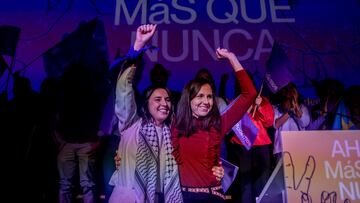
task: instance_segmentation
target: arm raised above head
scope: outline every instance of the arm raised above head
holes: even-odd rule
[[[115,91],[116,96],[115,103],[115,113],[117,117],[118,121],[118,127],[120,132],[125,129],[129,127],[132,123],[138,119],[137,112],[137,108],[135,100],[135,95],[132,83],[133,78],[136,70],[135,66],[132,66],[128,68],[118,77],[116,88],[116,93]]]
[[[220,59],[228,59],[231,65],[235,72],[242,70],[244,70],[243,66],[241,64],[238,60],[236,56],[233,52],[231,52],[227,49],[221,48],[217,48],[216,53],[217,58]]]
[[[147,42],[152,38],[156,30],[157,25],[155,24],[145,24],[147,25],[142,25],[137,28],[136,35],[136,39],[134,43],[134,50],[137,51],[144,47]]]
[[[216,54],[219,59],[228,59],[234,71],[240,87],[241,91],[241,95],[231,103],[227,109],[222,113],[221,118],[221,128],[222,134],[227,133],[244,115],[247,111],[250,106],[253,102],[256,96],[256,90],[251,80],[241,64],[234,53],[224,49],[219,48],[216,50]]]
[[[147,47],[145,46],[153,36],[156,30],[157,25],[149,24],[145,25],[142,25],[137,28],[136,34],[136,38],[134,43],[130,48],[130,49],[127,54],[115,60],[110,66],[110,70],[117,68],[120,70],[123,68],[120,66],[124,66],[124,64],[129,64],[136,63],[137,60],[142,58],[143,53],[148,49],[152,49],[155,48],[151,46]]]
[[[134,64],[130,64],[118,77],[116,86],[115,113],[118,119],[118,123],[119,131],[125,130],[139,118],[137,114],[137,108],[135,99],[135,95],[133,85],[133,81],[136,69]],[[138,58],[141,57],[143,52],[147,50],[144,47],[148,41],[152,38],[156,30],[157,25],[149,24],[145,25],[142,25],[137,28],[136,35],[136,39],[133,46],[129,51],[124,60],[134,61]]]

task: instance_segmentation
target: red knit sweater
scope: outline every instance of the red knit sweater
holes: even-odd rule
[[[208,131],[204,130],[198,130],[190,135],[189,137],[183,136],[179,137],[179,130],[174,128],[172,130],[172,143],[174,147],[174,152],[173,152],[179,166],[180,178],[180,182],[182,186],[191,187],[208,187],[215,186],[220,184],[212,173],[212,167],[218,165],[220,157],[220,147],[221,141],[224,136],[242,117],[252,103],[256,95],[256,91],[251,80],[247,75],[246,71],[242,70],[235,73],[239,83],[242,92],[241,96],[221,117],[221,131],[219,132],[212,128]],[[195,122],[195,126],[201,126],[201,119],[197,119],[193,118],[193,122]]]
[[[259,146],[268,145],[272,143],[270,138],[267,132],[267,128],[271,127],[273,125],[274,121],[274,112],[272,106],[269,102],[265,97],[262,97],[262,102],[259,107],[255,113],[254,117],[252,117],[252,112],[248,114],[253,123],[259,130],[256,137],[255,141],[253,145],[255,146]],[[236,144],[243,145],[239,138],[236,136],[231,137],[231,142]]]

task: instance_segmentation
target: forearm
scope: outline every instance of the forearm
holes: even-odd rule
[[[142,41],[138,40],[135,40],[134,45],[133,47],[135,51],[138,51],[144,47],[146,43]]]
[[[301,106],[300,108],[302,113],[300,117],[295,117],[295,120],[296,118],[298,124],[299,124],[301,128],[305,128],[309,125],[310,121],[310,116],[308,111],[306,107],[302,105]]]
[[[250,79],[245,70],[241,70],[236,72],[236,74],[241,90],[241,94],[234,102],[228,106],[232,106],[226,110],[225,111],[222,115],[222,132],[227,133],[244,115],[250,106],[253,102],[256,96],[256,91],[251,80]]]
[[[236,55],[232,54],[228,59],[232,67],[235,72],[240,71],[245,69],[243,67],[236,57]]]
[[[315,120],[310,123],[307,128],[307,130],[319,130],[321,125],[323,125],[324,121],[325,123],[326,118],[325,116],[321,116],[319,117]]]
[[[118,77],[116,88],[115,111],[116,117],[117,115],[119,128],[120,131],[125,129],[135,120],[137,111],[134,92],[132,82],[136,69],[134,66],[132,66],[128,68]]]
[[[275,126],[274,124],[275,129],[277,129],[285,123],[290,117],[290,116],[287,112],[285,113],[281,116],[275,120]]]

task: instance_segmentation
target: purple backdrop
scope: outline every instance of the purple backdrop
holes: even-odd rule
[[[44,69],[44,62],[41,55],[60,41],[65,33],[69,33],[75,30],[81,22],[88,21],[97,16],[103,22],[106,35],[108,57],[109,63],[113,60],[119,48],[121,54],[126,52],[133,39],[130,34],[139,25],[145,23],[156,23],[160,25],[152,44],[159,47],[160,51],[147,54],[147,64],[139,88],[144,89],[149,83],[149,70],[154,62],[163,63],[171,72],[169,87],[173,89],[181,90],[186,81],[192,78],[197,70],[202,67],[207,67],[214,75],[217,86],[222,73],[232,73],[228,63],[215,60],[214,50],[219,46],[229,48],[236,53],[243,64],[254,76],[258,86],[265,73],[265,63],[270,55],[272,44],[275,40],[279,42],[295,66],[296,82],[302,91],[312,97],[310,79],[338,78],[347,86],[359,84],[358,79],[360,64],[360,4],[358,0],[342,1],[338,0],[330,1],[239,0],[179,1],[130,1],[122,0],[82,1],[66,0],[62,1],[26,0],[0,1],[0,25],[13,25],[21,28],[20,39],[18,43],[15,58],[14,71],[24,69],[23,75],[31,78],[33,87],[38,90],[42,81],[46,76]],[[0,79],[0,91],[4,90],[6,86],[7,71]],[[233,97],[232,88],[228,88],[228,96]],[[230,80],[227,87],[232,87],[234,81]],[[6,61],[10,61],[10,57],[6,57]],[[11,77],[9,82],[11,91]]]

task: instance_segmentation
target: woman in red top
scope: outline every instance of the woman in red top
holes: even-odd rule
[[[179,166],[180,178],[180,182],[182,187],[184,202],[220,202],[224,201],[224,197],[220,181],[216,179],[212,172],[212,167],[219,165],[220,155],[220,145],[223,137],[242,117],[250,106],[256,96],[256,91],[249,77],[238,60],[234,53],[230,52],[226,49],[217,48],[216,54],[219,59],[223,58],[228,59],[234,70],[240,86],[242,93],[240,97],[230,105],[226,112],[220,115],[216,102],[214,99],[215,95],[214,88],[211,82],[205,79],[196,79],[189,82],[184,89],[177,108],[176,124],[172,129],[172,139],[174,150],[173,152]]]
[[[268,179],[271,173],[271,165],[270,161],[271,159],[270,155],[272,154],[270,147],[272,143],[267,131],[267,129],[273,125],[274,121],[274,113],[271,103],[264,97],[258,96],[255,101],[254,105],[249,108],[247,114],[247,118],[250,119],[252,124],[258,129],[255,140],[250,150],[245,148],[239,138],[235,135],[231,137],[230,142],[227,146],[228,155],[227,160],[239,167],[237,175],[229,190],[233,201],[241,203],[255,203],[257,198],[260,194]]]

